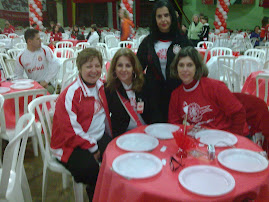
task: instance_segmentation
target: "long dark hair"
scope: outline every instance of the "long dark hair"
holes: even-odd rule
[[[177,30],[178,30],[177,23],[177,19],[175,11],[171,3],[167,0],[159,0],[154,4],[153,8],[152,15],[151,29],[150,32],[152,36],[154,41],[156,41],[161,33],[157,25],[156,18],[156,13],[157,9],[164,7],[166,7],[168,8],[171,19],[170,31],[168,32],[171,34],[176,34]]]

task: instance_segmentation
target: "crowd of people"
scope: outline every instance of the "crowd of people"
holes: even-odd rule
[[[102,54],[94,48],[86,48],[76,57],[76,62],[79,73],[75,81],[66,88],[59,96],[56,103],[51,141],[52,152],[61,164],[69,170],[76,182],[81,182],[87,185],[86,189],[90,200],[92,199],[99,170],[99,164],[106,147],[110,140],[132,129],[142,125],[156,123],[165,123],[182,124],[183,119],[186,115],[184,108],[188,106],[187,121],[191,124],[200,124],[206,127],[229,131],[241,135],[248,135],[248,130],[246,126],[246,113],[242,104],[229,90],[223,82],[208,78],[208,71],[195,47],[200,40],[208,40],[209,28],[208,17],[195,15],[188,29],[178,30],[178,20],[175,10],[168,0],[159,0],[153,6],[150,33],[142,42],[139,47],[136,56],[129,48],[122,48],[117,51],[112,60],[105,85],[100,79],[103,63]],[[29,78],[37,81],[50,92],[54,91],[51,83],[59,68],[59,62],[50,49],[46,46],[41,45],[39,31],[29,28],[24,35],[28,47],[18,55],[16,62],[15,72],[16,78],[23,78],[24,71]],[[121,20],[121,40],[127,40],[132,33],[131,29],[133,25],[123,9],[119,13]],[[51,41],[61,41],[63,30],[60,25],[52,23]],[[86,38],[90,43],[99,39],[96,25],[92,25],[90,33]],[[71,37],[78,39],[83,35],[78,26],[74,24]],[[7,28],[13,30],[7,23]],[[184,30],[189,33],[182,34]],[[255,33],[259,33],[258,27]]]

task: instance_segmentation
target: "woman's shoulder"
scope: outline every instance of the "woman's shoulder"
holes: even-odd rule
[[[206,87],[209,90],[214,90],[222,88],[227,88],[227,87],[224,82],[211,78],[206,77],[202,77],[200,81],[200,83],[201,85]]]

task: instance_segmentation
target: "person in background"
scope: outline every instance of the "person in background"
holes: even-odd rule
[[[199,16],[199,20],[203,25],[202,18],[203,20],[205,16],[204,13],[200,13]]]
[[[83,40],[85,39],[85,38],[82,32],[79,31],[79,29],[78,25],[74,25],[72,30],[71,37],[72,38],[79,40]],[[83,39],[82,38],[83,35]]]
[[[267,35],[268,31],[267,26],[269,24],[268,21],[269,18],[265,16],[264,18],[263,16],[262,23],[262,24],[260,36],[260,40],[264,42],[267,40]]]
[[[56,25],[54,25],[53,29],[50,36],[50,40],[53,44],[57,44],[55,43],[62,40],[62,32],[59,31],[59,27]]]
[[[57,23],[57,25],[59,29],[59,30],[61,33],[65,33],[64,29],[63,28],[60,23]]]
[[[86,48],[77,56],[76,63],[78,68],[79,74],[76,80],[65,89],[58,97],[55,108],[55,113],[53,119],[52,135],[50,144],[52,153],[59,162],[65,166],[70,172],[76,182],[86,184],[86,189],[90,202],[92,200],[99,170],[99,165],[106,147],[110,141],[112,136],[111,129],[111,125],[108,107],[103,84],[100,79],[102,68],[102,56],[100,52],[93,48]]]
[[[201,22],[203,25],[202,29],[200,33],[197,35],[200,37],[200,41],[208,41],[209,31],[210,31],[210,27],[208,23],[208,17],[206,16],[204,16],[202,20],[201,21]]]
[[[200,41],[200,39],[198,35],[202,30],[203,24],[199,21],[199,17],[196,13],[192,18],[192,22],[189,27],[188,32],[188,37],[191,41],[192,42],[194,47],[196,47],[198,42]]]
[[[168,118],[168,107],[171,93],[177,86],[181,84],[179,80],[170,77],[170,65],[174,57],[179,51],[183,47],[191,45],[191,42],[183,35],[179,33],[175,10],[170,2],[166,0],[160,0],[155,3],[152,12],[152,21],[150,29],[150,34],[143,40],[138,49],[137,56],[142,66],[143,70],[146,70],[145,77],[145,86],[149,99],[150,104],[157,105],[158,109],[154,118],[153,123],[160,122],[167,122]]]
[[[129,18],[129,14],[128,16],[127,10],[121,8],[119,11],[119,15],[121,22],[121,33],[120,40],[123,41],[130,40],[132,36],[131,37],[132,33],[132,28],[134,28],[134,24]]]
[[[16,60],[16,66],[14,67],[14,71],[15,77],[19,79],[24,77],[24,71],[30,80],[32,79],[40,83],[43,87],[47,89],[49,93],[54,93],[54,88],[51,83],[57,74],[60,67],[59,61],[54,55],[49,47],[41,45],[41,41],[39,31],[31,28],[25,31],[24,36],[25,40],[27,44],[27,48],[21,52],[18,56]]]
[[[111,116],[112,129],[113,137],[117,137],[127,131],[142,125],[150,124],[153,116],[154,116],[154,112],[158,111],[158,109],[154,109],[154,105],[149,105],[146,93],[144,90],[144,76],[142,68],[135,54],[130,49],[126,48],[122,48],[117,51],[114,56],[111,63],[108,74],[107,80],[107,84],[105,87],[106,95]]]
[[[247,135],[248,131],[246,127],[246,113],[242,105],[226,86],[223,82],[209,78],[208,77],[208,70],[206,66],[203,62],[199,53],[194,47],[185,47],[179,52],[171,65],[171,76],[172,76],[181,80],[183,84],[177,88],[172,93],[169,108],[169,123],[178,124],[182,124],[184,119],[186,110],[187,110],[187,122],[191,124],[200,124],[205,127],[216,129],[224,130],[241,135]]]
[[[86,38],[88,41],[86,41],[92,45],[92,46],[96,46],[99,41],[99,35],[98,33],[96,24],[92,24],[90,28],[90,31]]]
[[[260,35],[261,29],[260,31],[260,26],[255,26],[254,30],[253,31],[250,36],[250,38],[257,38],[256,43],[255,41],[254,47],[259,46],[260,39]]]
[[[8,34],[16,32],[15,31],[15,30],[14,26],[11,25],[7,19],[5,22],[5,27],[3,31],[4,34]]]

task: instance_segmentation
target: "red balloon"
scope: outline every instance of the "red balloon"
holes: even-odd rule
[[[126,4],[129,2],[126,0],[121,1],[125,4]],[[125,5],[125,6],[126,6],[127,5]]]
[[[130,6],[131,5],[127,4],[125,6],[128,11],[130,7]]]
[[[216,26],[215,24],[216,29],[219,29],[220,27],[221,26],[217,24]]]
[[[225,22],[223,23],[222,24],[223,27],[227,27],[227,23]]]
[[[218,24],[215,20],[213,24],[216,26]]]

